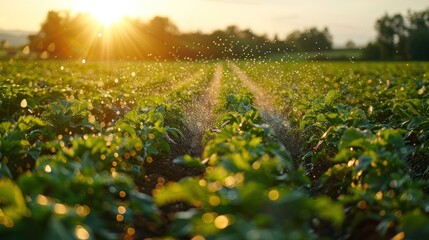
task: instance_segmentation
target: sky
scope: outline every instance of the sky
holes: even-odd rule
[[[157,15],[169,17],[178,27],[181,32],[198,31],[208,33],[217,29],[224,29],[229,25],[235,25],[242,29],[248,28],[258,34],[266,34],[271,37],[276,33],[281,40],[294,30],[302,30],[314,26],[320,29],[326,26],[333,36],[335,46],[343,46],[349,39],[361,46],[374,39],[376,34],[374,26],[376,20],[386,13],[391,14],[400,13],[406,15],[408,10],[418,11],[429,8],[429,0],[279,0],[118,0],[103,0],[116,2],[116,7],[124,14],[146,21]],[[98,3],[102,0],[0,0],[0,30],[15,30],[38,31],[49,10],[68,10],[73,14],[80,11],[100,11],[102,7]]]

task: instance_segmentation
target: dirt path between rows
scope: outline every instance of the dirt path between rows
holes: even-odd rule
[[[184,118],[186,129],[183,129],[184,139],[179,141],[175,144],[171,144],[172,147],[170,155],[158,158],[153,162],[157,164],[145,163],[145,178],[138,180],[142,187],[140,190],[150,195],[160,181],[178,181],[184,177],[202,175],[201,169],[194,168],[185,166],[181,164],[176,164],[172,161],[177,157],[187,154],[194,156],[201,156],[203,150],[202,139],[204,131],[212,127],[215,120],[215,115],[213,111],[217,101],[220,89],[220,80],[222,76],[222,64],[218,64],[212,77],[209,81],[205,90],[202,95],[195,97],[197,98],[185,106],[185,111]],[[203,71],[198,71],[177,86],[176,89],[185,87],[197,78],[202,77]],[[183,204],[179,203],[170,206],[171,210],[167,211],[175,212],[186,208]]]
[[[190,133],[189,140],[191,143],[191,149],[190,154],[196,156],[200,156],[203,150],[202,140],[204,132],[212,127],[213,127],[216,117],[213,111],[217,103],[220,90],[220,81],[222,77],[222,73],[223,69],[222,64],[218,64],[216,68],[212,78],[205,92],[191,103],[187,106],[186,113],[186,125],[188,126]]]
[[[253,83],[252,79],[246,75],[247,74],[238,67],[238,66],[231,62],[230,61],[229,66],[233,71],[236,76],[240,79],[245,87],[253,94],[255,98],[254,103],[260,112],[264,123],[268,124],[275,132],[277,137],[285,146],[293,157],[299,155],[299,147],[293,136],[288,133],[290,128],[288,124],[284,115],[282,115],[281,111],[276,108],[276,99],[270,94],[260,87]]]

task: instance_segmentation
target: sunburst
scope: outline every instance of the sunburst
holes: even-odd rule
[[[76,3],[75,10],[82,12],[87,12],[96,20],[105,27],[109,27],[113,24],[118,23],[123,17],[133,15],[135,8],[135,4],[136,4],[135,0],[87,0],[85,1],[79,1]]]

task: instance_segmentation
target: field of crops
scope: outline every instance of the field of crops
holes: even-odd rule
[[[0,239],[327,239],[428,239],[429,232],[429,63],[334,63],[233,61],[215,62],[115,62],[108,63],[61,61],[0,62]]]

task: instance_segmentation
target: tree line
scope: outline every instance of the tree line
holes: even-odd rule
[[[368,43],[366,47],[362,50],[362,58],[366,60],[429,60],[429,8],[425,10],[413,12],[410,10],[406,16],[399,14],[390,15],[386,14],[377,20],[375,24],[375,28],[377,32],[377,37],[375,41]]]
[[[125,18],[119,23],[106,28],[98,24],[87,14],[81,13],[73,16],[64,12],[50,11],[38,32],[34,35],[29,36],[29,48],[42,58],[57,59],[73,59],[77,58],[100,59],[211,59],[237,58],[241,59],[252,58],[261,58],[274,53],[282,53],[294,51],[316,51],[332,49],[332,37],[327,27],[321,30],[313,27],[300,31],[294,31],[283,39],[277,36],[270,38],[265,35],[257,35],[249,29],[240,29],[236,26],[229,26],[223,30],[217,30],[207,34],[200,32],[181,33],[178,28],[169,18],[157,16],[147,22],[130,18]]]

